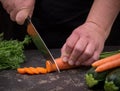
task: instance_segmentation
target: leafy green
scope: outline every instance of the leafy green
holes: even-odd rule
[[[106,78],[106,76],[109,72],[110,71],[98,72],[100,73],[96,72],[95,73],[95,69],[97,68],[91,67],[87,72],[85,75],[85,79],[86,83],[87,84],[89,88],[95,88],[101,86],[101,83],[103,85]]]
[[[91,88],[92,87],[96,85],[97,83],[98,85],[98,80],[96,80],[93,76],[93,74],[86,74],[85,76],[86,84],[89,85],[87,86]]]
[[[10,39],[12,40],[3,40],[3,34],[0,34],[0,70],[7,69],[15,69],[21,66],[19,65],[24,62],[25,57],[24,52],[24,45],[29,43],[31,39],[28,35],[26,35],[23,41],[14,40]]]
[[[109,81],[105,81],[104,90],[107,91],[118,91],[119,89],[120,88],[116,86],[113,82],[114,81],[107,82]]]

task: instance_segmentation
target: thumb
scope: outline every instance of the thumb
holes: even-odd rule
[[[20,25],[24,24],[26,18],[29,16],[31,17],[32,15],[31,10],[27,8],[26,9],[22,9],[17,13],[16,18],[16,22]]]

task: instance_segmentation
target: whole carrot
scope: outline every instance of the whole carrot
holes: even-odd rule
[[[106,62],[106,63],[99,66],[94,70],[97,72],[101,72],[111,69],[118,67],[120,67],[120,58],[109,62]]]
[[[104,58],[94,62],[93,64],[92,62],[92,66],[95,67],[99,66],[107,62],[108,62],[119,59],[120,57],[120,53],[116,53],[118,54],[115,54],[111,56]]]

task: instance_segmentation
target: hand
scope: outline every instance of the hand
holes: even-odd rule
[[[66,41],[66,42],[62,48],[61,51],[62,54],[61,55],[63,59],[64,62],[68,62],[71,65],[83,65],[90,66],[92,62],[93,62],[99,58],[99,56],[103,49],[106,38],[105,35],[105,30],[101,29],[100,27],[95,24],[91,22],[87,22],[85,23],[74,30],[70,36]]]
[[[12,21],[16,21],[18,24],[22,25],[27,17],[28,16],[30,16],[31,18],[34,8],[35,0],[1,0],[1,2],[3,6],[3,8],[8,12],[6,13],[10,14],[10,17]]]

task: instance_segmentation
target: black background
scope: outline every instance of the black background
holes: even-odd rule
[[[33,15],[32,20],[37,29],[42,37],[46,44],[49,48],[61,48],[65,41],[68,36],[70,35],[72,30],[76,27],[84,22],[86,18],[89,11],[89,9],[86,9],[86,10],[85,14],[83,11],[82,16],[83,17],[77,18],[76,19],[76,20],[83,19],[78,23],[80,24],[78,24],[73,21],[69,22],[71,23],[61,23],[55,21],[56,25],[54,27],[54,22],[51,21],[49,17],[50,16],[46,17],[49,19],[47,19],[43,17],[43,20],[41,19],[42,15],[40,17],[40,13],[42,12],[38,13],[39,12],[41,8],[40,9],[38,4],[41,2],[38,0],[36,0],[36,5]],[[8,40],[12,38],[12,39],[16,39],[23,40],[24,36],[27,34],[26,30],[26,26],[22,25],[19,25],[14,22],[11,21],[9,16],[6,12],[2,7],[2,5],[0,5],[0,32],[4,32],[4,38]],[[120,45],[120,14],[119,14],[116,19],[113,25],[112,30],[107,40],[106,41],[105,45],[109,45],[113,46]],[[35,48],[34,44],[32,42],[30,45],[25,48]],[[91,1],[88,6],[87,8],[90,8],[92,4],[92,0]],[[68,24],[69,26],[65,26],[65,24],[67,25]],[[45,14],[47,14],[43,11],[44,12],[43,15]],[[58,20],[61,18],[60,16]],[[71,31],[67,31],[67,30],[71,30]],[[84,3],[81,4],[84,5]],[[70,27],[71,24],[72,27]],[[42,4],[44,4],[43,2]]]

